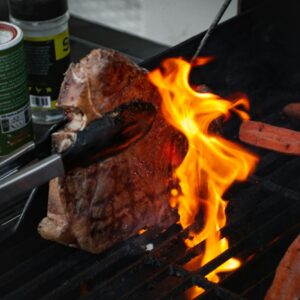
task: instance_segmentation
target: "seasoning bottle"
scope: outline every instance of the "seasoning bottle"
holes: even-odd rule
[[[25,57],[23,43],[23,34],[20,28],[10,23],[0,21],[0,157],[10,154],[29,143],[33,140],[33,132],[31,115],[31,111],[29,103],[27,84],[27,79]]]
[[[33,122],[40,124],[52,124],[61,120],[64,116],[63,111],[56,108],[56,103],[63,78],[64,73],[68,67],[70,62],[70,51],[68,25],[69,16],[68,9],[67,0],[9,0],[10,16],[11,21],[22,29],[24,34],[24,43],[27,62],[29,85],[29,94],[33,117]]]

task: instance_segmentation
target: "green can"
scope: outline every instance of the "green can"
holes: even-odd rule
[[[31,112],[29,100],[27,80],[25,56],[23,45],[23,34],[20,28],[12,24],[5,22],[0,22],[0,156],[4,156],[9,154],[33,139],[33,133]]]

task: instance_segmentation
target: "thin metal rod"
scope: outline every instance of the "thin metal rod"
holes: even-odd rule
[[[34,188],[31,192],[28,198],[27,199],[22,211],[21,216],[20,214],[19,218],[12,231],[12,233],[14,233],[18,230],[20,226],[23,222],[26,215],[33,201],[36,194],[38,188]]]
[[[205,45],[207,41],[218,24],[220,20],[223,16],[225,12],[232,0],[225,0],[225,1],[219,11],[212,23],[208,29],[206,33],[200,43],[196,51],[191,60],[191,63],[193,63],[195,59],[199,56],[199,54]]]

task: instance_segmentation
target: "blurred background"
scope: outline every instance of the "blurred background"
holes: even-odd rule
[[[189,0],[185,1],[181,0],[84,0],[69,0],[69,7],[71,13],[89,20],[94,21],[118,30],[130,33],[155,41],[159,43],[171,46],[180,42],[207,29],[222,4],[225,0]],[[238,0],[233,0],[224,16],[222,20],[223,21],[236,15],[238,11]]]

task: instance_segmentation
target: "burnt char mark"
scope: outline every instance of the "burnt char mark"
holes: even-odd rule
[[[94,213],[89,213],[89,218],[91,222],[97,221],[101,221],[105,220],[107,213],[104,212],[106,204],[107,204],[112,207],[112,209],[108,212],[114,215],[120,214],[123,210],[124,208],[129,209],[133,208],[132,207],[131,205],[125,205],[121,208],[117,210],[113,210],[113,205],[111,203],[111,199],[113,199],[115,195],[111,195],[105,198],[101,199],[99,199],[93,206],[91,210],[89,211]],[[160,193],[154,196],[153,195],[149,193],[144,197],[139,199],[135,199],[133,202],[135,207],[135,203],[147,203],[145,202],[154,203],[156,198],[157,199],[164,197],[169,194],[169,188],[168,188],[166,189]]]
[[[127,235],[128,233],[132,234],[136,233],[135,230],[138,230],[140,222],[144,219],[152,218],[156,218],[160,217],[152,213],[153,210],[151,206],[154,206],[158,201],[161,205],[162,203],[157,199],[164,198],[169,195],[169,191],[170,190],[166,189],[154,198],[152,194],[147,194],[144,198],[138,199],[134,199],[136,200],[131,202],[136,206],[136,202],[142,204],[138,209],[133,210],[131,205],[127,205],[117,211],[112,210],[113,218],[108,212],[104,215],[94,216],[96,215],[89,215],[89,219],[91,228],[91,237],[95,238],[96,236],[117,233],[122,235],[123,233]],[[102,199],[102,206],[105,206],[107,203],[110,207],[114,206],[110,203],[113,196]],[[94,206],[92,210],[96,211],[98,206]],[[105,207],[101,207],[101,211],[105,211]],[[137,216],[138,213],[142,216]],[[168,203],[164,204],[168,206]]]
[[[77,169],[68,175],[64,177],[64,184],[65,188],[64,190],[66,202],[66,210],[69,215],[79,216],[85,213],[89,206],[89,201],[93,196],[95,192],[97,187],[97,183],[94,179],[98,171],[96,167],[93,165],[88,168],[84,169]],[[82,199],[86,199],[83,202]]]

